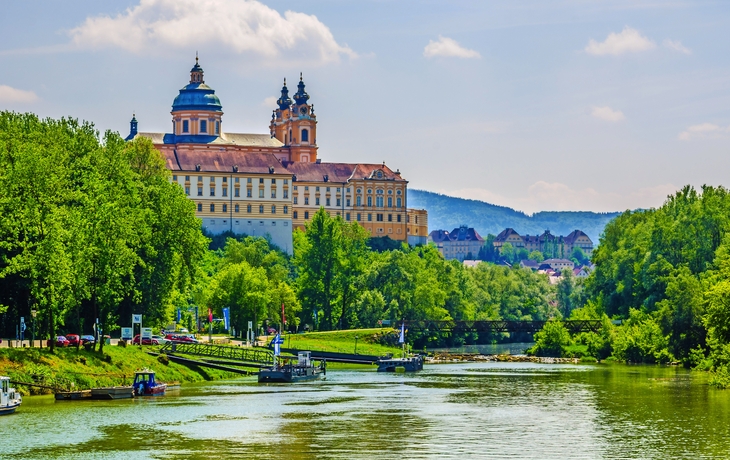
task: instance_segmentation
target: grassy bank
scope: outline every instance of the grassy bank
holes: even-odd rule
[[[104,386],[131,384],[136,370],[145,367],[155,371],[160,382],[194,382],[239,377],[240,375],[207,368],[191,368],[151,356],[137,347],[105,346],[103,355],[82,349],[78,351],[74,348],[61,348],[52,353],[46,348],[0,348],[0,375],[8,376],[14,381],[39,383],[54,387],[81,389]],[[15,385],[24,394],[44,394],[52,391]]]
[[[304,350],[312,350],[345,353],[353,353],[382,356],[389,354],[399,354],[401,349],[397,346],[398,332],[388,328],[378,328],[376,329],[364,329],[322,332],[312,332],[301,334],[289,334],[285,336],[283,347]]]

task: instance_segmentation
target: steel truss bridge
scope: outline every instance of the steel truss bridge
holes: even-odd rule
[[[548,321],[508,321],[504,320],[486,321],[464,321],[460,320],[440,321],[404,321],[405,328],[412,332],[416,331],[421,332],[440,332],[463,333],[467,332],[486,333],[516,332],[517,333],[534,333],[540,331]],[[602,324],[601,320],[566,320],[561,323],[567,328],[570,333],[589,332],[598,332],[602,328]]]

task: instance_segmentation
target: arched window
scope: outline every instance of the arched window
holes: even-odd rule
[[[383,197],[381,196],[377,196],[377,201],[376,199],[377,207],[383,207]]]
[[[388,207],[392,207],[392,197],[388,197]]]
[[[361,206],[361,196],[357,196],[356,199],[356,204],[357,206]]]
[[[368,204],[366,205],[371,206],[372,206],[372,197],[370,196],[368,196],[368,201],[367,199]]]
[[[302,129],[301,134],[301,138],[302,142],[308,142],[309,140],[308,133],[308,129]]]
[[[396,202],[398,208],[400,208],[402,206],[401,197],[397,197]]]

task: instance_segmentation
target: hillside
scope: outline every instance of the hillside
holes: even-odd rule
[[[473,227],[485,238],[488,233],[496,234],[508,227],[515,229],[519,234],[538,234],[548,229],[555,235],[566,235],[576,229],[582,230],[597,244],[601,233],[606,224],[620,213],[600,213],[584,211],[548,211],[536,213],[531,216],[507,207],[499,206],[480,201],[447,196],[422,190],[408,190],[408,207],[428,210],[429,231],[440,229],[451,230],[463,224]]]

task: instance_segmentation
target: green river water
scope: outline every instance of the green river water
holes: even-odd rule
[[[548,365],[525,363],[470,363],[464,364],[430,365],[417,374],[384,374],[369,370],[329,370],[326,380],[294,385],[259,386],[253,378],[187,386],[163,397],[113,401],[56,402],[50,397],[27,397],[17,414],[0,417],[0,459],[133,459],[284,458],[300,459],[471,458],[586,459],[615,458],[666,459],[730,458],[730,392],[708,387],[705,374],[672,367],[609,365]]]

